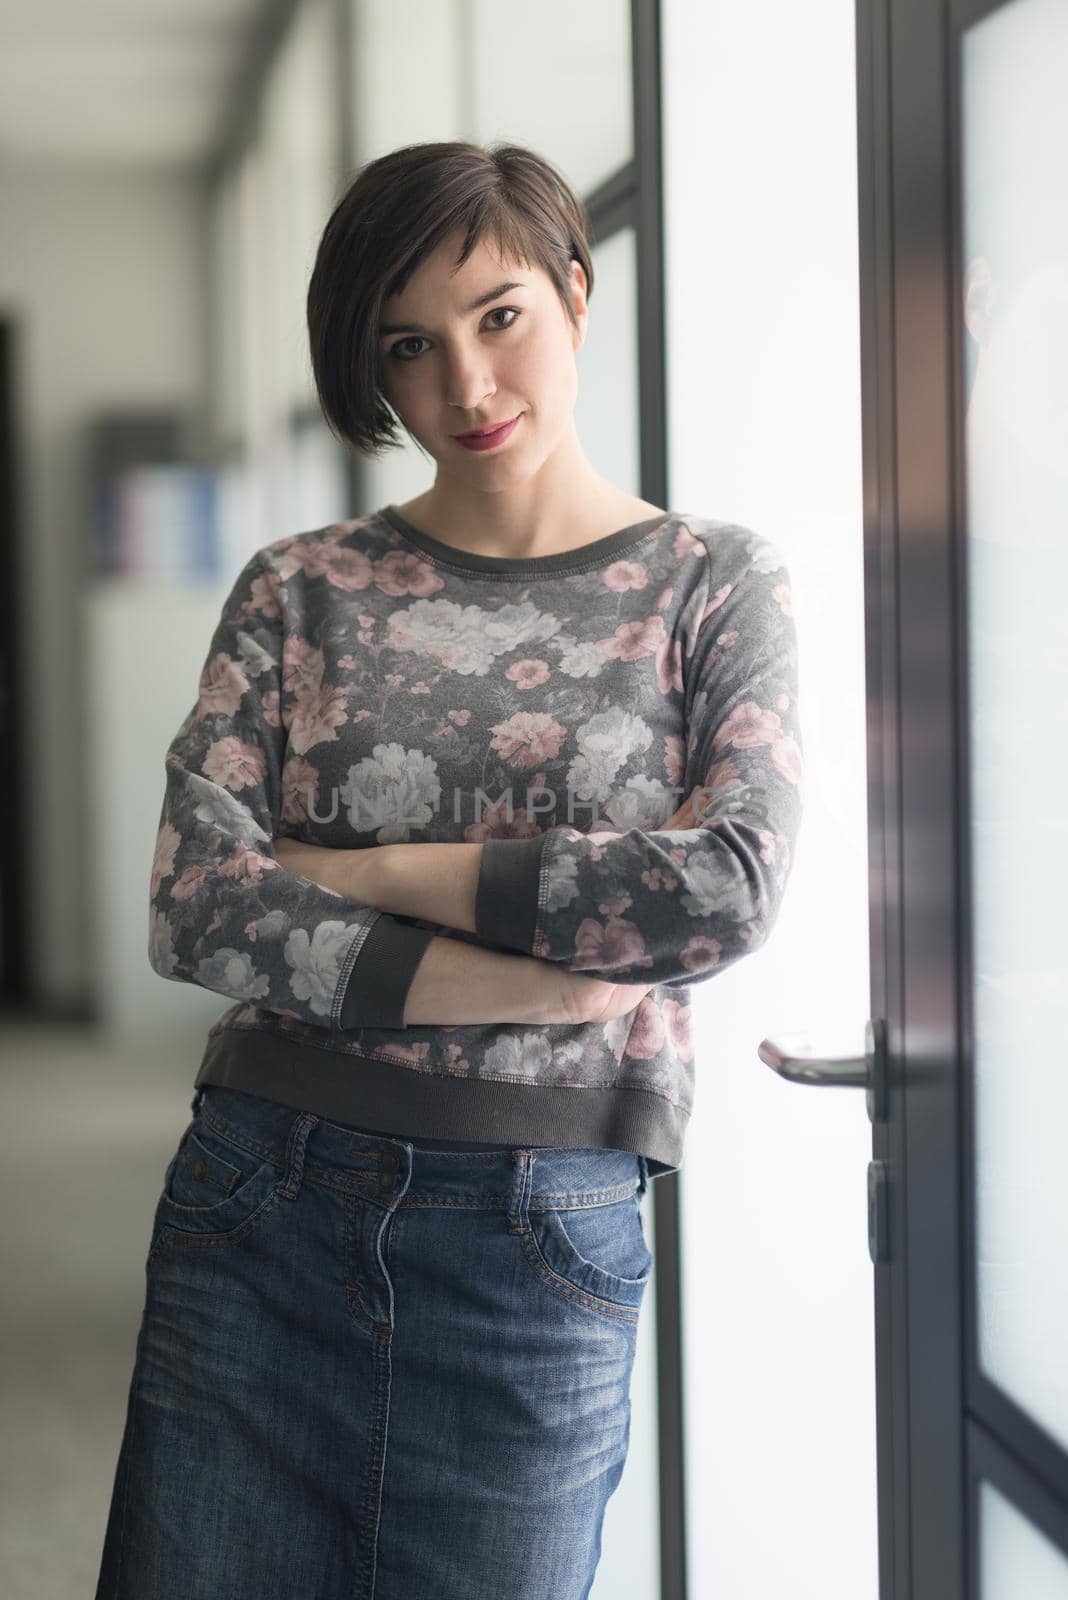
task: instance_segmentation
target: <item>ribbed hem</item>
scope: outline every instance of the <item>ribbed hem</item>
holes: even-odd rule
[[[532,953],[537,912],[541,859],[547,835],[545,831],[525,838],[491,837],[483,842],[480,869],[476,887],[475,932],[482,939],[528,954]]]
[[[385,1132],[403,1128],[406,1136],[498,1142],[515,1147],[542,1145],[560,1148],[617,1148],[646,1156],[651,1177],[680,1168],[689,1111],[660,1095],[629,1088],[583,1088],[437,1075],[322,1045],[312,1046],[260,1025],[227,1027],[210,1036],[194,1085],[209,1083],[263,1096],[295,1109]]]
[[[371,1027],[403,1030],[406,1026],[405,1009],[409,989],[428,945],[435,935],[432,930],[411,927],[383,913],[371,927],[356,959],[343,997],[340,1018],[341,1030]]]

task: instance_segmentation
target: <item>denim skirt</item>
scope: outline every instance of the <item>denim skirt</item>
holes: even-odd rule
[[[652,1266],[641,1209],[649,1173],[643,1156],[615,1149],[535,1147],[453,1152],[362,1131],[243,1092],[205,1085],[193,1096],[193,1115],[164,1174],[145,1266],[146,1290],[95,1600],[505,1600],[585,1600],[594,1581],[606,1505],[621,1476],[630,1438],[630,1387],[638,1320]]]

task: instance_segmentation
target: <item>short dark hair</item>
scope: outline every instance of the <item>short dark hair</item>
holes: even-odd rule
[[[418,264],[455,230],[465,230],[459,267],[485,235],[493,236],[499,255],[545,269],[574,325],[570,293],[570,262],[577,259],[585,270],[587,295],[592,292],[593,274],[585,206],[552,163],[528,148],[505,142],[486,147],[462,140],[409,144],[363,165],[346,189],[322,232],[309,284],[306,307],[314,381],[325,419],[336,437],[369,456],[399,442],[395,414],[382,394],[383,366],[378,332],[384,300],[402,291]]]

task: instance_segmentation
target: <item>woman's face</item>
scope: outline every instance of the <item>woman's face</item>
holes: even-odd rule
[[[438,472],[476,488],[499,490],[531,476],[573,430],[578,375],[574,357],[585,336],[587,317],[584,270],[573,260],[571,296],[578,327],[571,323],[548,275],[541,269],[501,260],[483,239],[458,271],[454,271],[463,236],[450,237],[419,266],[402,292],[384,302],[380,336],[384,395],[410,434],[437,462]],[[457,442],[456,435],[516,418],[520,419],[506,439],[489,450],[474,451]]]

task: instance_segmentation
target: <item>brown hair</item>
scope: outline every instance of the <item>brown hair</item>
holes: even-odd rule
[[[492,235],[499,254],[546,271],[574,325],[570,293],[570,261],[578,259],[586,274],[587,296],[592,292],[593,275],[585,207],[556,168],[530,149],[506,142],[484,147],[459,140],[403,146],[364,165],[342,195],[322,232],[309,284],[306,307],[314,381],[325,419],[336,437],[369,456],[399,442],[396,416],[382,394],[383,369],[378,332],[384,300],[402,290],[421,261],[455,230],[465,230],[460,266],[485,235]]]

